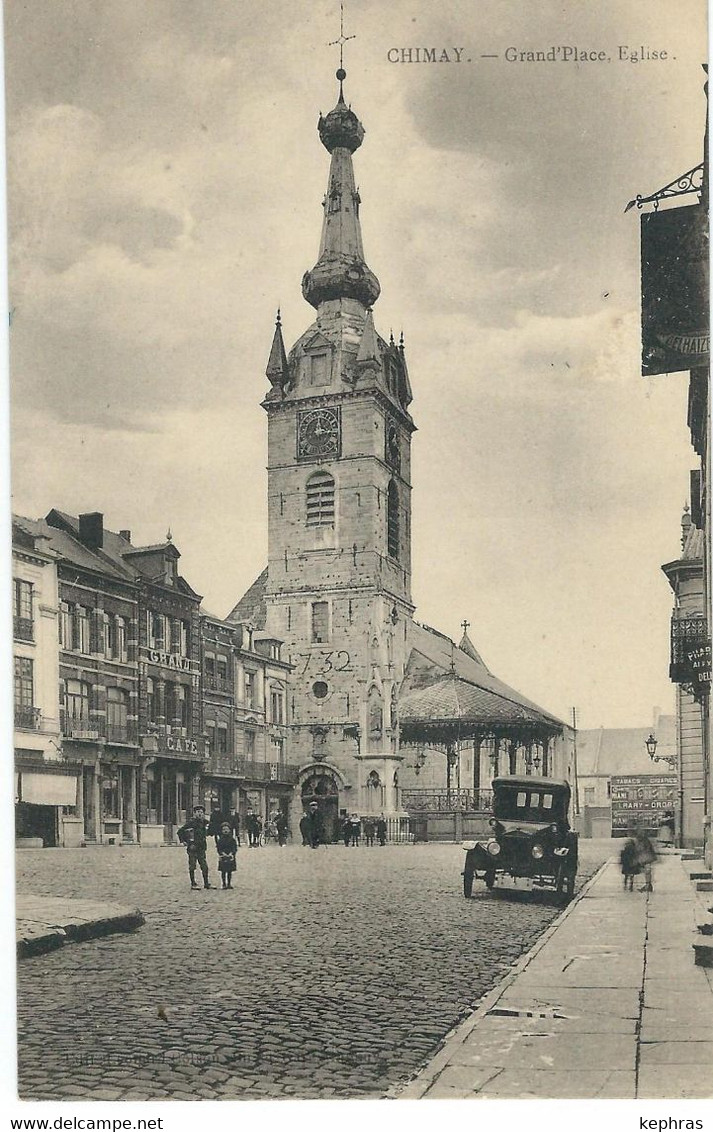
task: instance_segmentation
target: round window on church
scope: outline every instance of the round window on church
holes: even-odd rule
[[[313,695],[318,699],[322,699],[327,696],[329,689],[328,685],[325,681],[319,680],[313,683],[312,688]]]

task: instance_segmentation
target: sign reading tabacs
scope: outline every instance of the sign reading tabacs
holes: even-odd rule
[[[709,281],[709,231],[707,210],[700,204],[643,213],[641,218],[642,374],[646,376],[687,370],[708,365],[710,352]]]
[[[635,826],[639,825],[649,830],[656,830],[666,812],[675,810],[677,799],[677,775],[624,775],[611,777],[612,832],[614,836],[625,834]]]

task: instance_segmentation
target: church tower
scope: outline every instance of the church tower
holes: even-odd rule
[[[365,261],[360,224],[360,196],[355,183],[352,156],[362,143],[365,129],[342,95],[345,72],[339,68],[339,98],[333,110],[318,122],[319,139],[331,156],[317,264],[302,277],[302,295],[316,311],[316,319],[286,354],[279,311],[266,373],[271,387],[263,403],[268,417],[268,576],[266,598],[268,633],[284,641],[293,667],[290,713],[292,760],[299,762],[302,805],[318,800],[328,833],[340,810],[393,814],[398,812],[398,690],[406,665],[411,615],[411,437],[415,428],[408,409],[412,398],[403,345],[384,340],[375,329],[372,308],[380,293],[380,283]]]

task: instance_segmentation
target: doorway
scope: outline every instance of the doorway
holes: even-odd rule
[[[302,785],[301,794],[303,809],[307,809],[311,803],[316,803],[322,827],[322,836],[328,844],[337,840],[339,820],[339,793],[338,786],[333,776],[327,773],[317,773],[308,777]]]
[[[57,833],[57,808],[52,806],[19,802],[16,808],[16,834],[18,838],[42,838],[43,847],[56,847],[58,842]]]

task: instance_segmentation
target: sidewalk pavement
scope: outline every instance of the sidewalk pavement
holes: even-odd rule
[[[667,853],[656,866],[653,893],[624,892],[618,860],[609,860],[532,949],[456,1030],[414,1080],[398,1092],[399,1099],[431,1098],[528,1099],[640,1099],[647,1098],[696,1099],[713,1097],[713,970],[694,965],[693,946],[696,922],[701,916],[701,899],[710,904],[711,894],[698,895],[679,854]]]
[[[16,898],[16,943],[18,960],[51,951],[69,942],[82,941],[117,932],[134,931],[146,921],[139,910],[115,904],[60,898],[51,898],[19,894]]]

